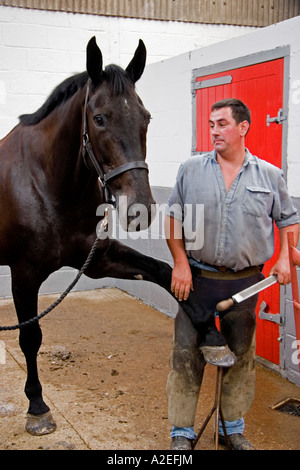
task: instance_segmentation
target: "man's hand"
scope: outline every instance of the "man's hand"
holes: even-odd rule
[[[172,272],[171,291],[175,296],[179,300],[177,301],[187,300],[189,296],[190,290],[193,290],[192,276],[190,267],[188,261],[184,262],[175,264],[174,268]]]
[[[274,265],[270,271],[269,275],[275,275],[276,273],[277,277],[278,283],[282,285],[286,285],[290,283],[291,282],[291,278],[289,260],[281,260],[279,259],[275,265]]]
[[[192,275],[187,256],[185,251],[183,231],[182,224],[177,220],[172,217],[166,216],[165,219],[165,230],[166,240],[174,261],[174,267],[172,272],[171,287],[171,291],[179,301],[187,300],[191,289],[193,290]]]
[[[280,253],[277,261],[270,271],[270,275],[276,274],[279,284],[285,285],[291,282],[291,278],[290,267],[288,246],[287,233],[292,231],[294,234],[294,240],[295,246],[298,242],[299,236],[299,224],[289,226],[279,229],[280,243]]]

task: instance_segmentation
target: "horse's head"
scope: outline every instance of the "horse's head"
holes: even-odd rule
[[[106,193],[112,194],[115,198],[121,225],[126,230],[146,229],[152,221],[154,201],[150,190],[147,167],[145,163],[146,153],[146,137],[150,116],[135,90],[135,83],[141,76],[145,67],[146,55],[146,49],[141,39],[133,57],[126,70],[114,65],[107,66],[103,71],[102,64],[102,55],[94,37],[89,42],[87,48],[87,71],[90,78],[86,95],[85,118],[85,147],[90,158],[99,175]],[[134,220],[138,221],[139,227],[135,227]],[[140,209],[139,214],[136,209]]]

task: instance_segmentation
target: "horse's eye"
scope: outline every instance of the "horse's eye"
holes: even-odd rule
[[[99,114],[100,115],[97,115],[93,117],[95,124],[99,127],[104,127],[104,120],[103,115]]]

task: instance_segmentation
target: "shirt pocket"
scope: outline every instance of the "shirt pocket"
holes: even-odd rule
[[[271,190],[267,188],[252,186],[246,186],[243,199],[242,206],[243,211],[251,215],[258,217],[265,215],[269,215],[271,210],[272,201],[272,197]]]

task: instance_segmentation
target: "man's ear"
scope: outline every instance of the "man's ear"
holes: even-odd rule
[[[250,126],[249,122],[247,120],[240,122],[240,132],[242,137],[245,137],[247,134],[249,130]]]

